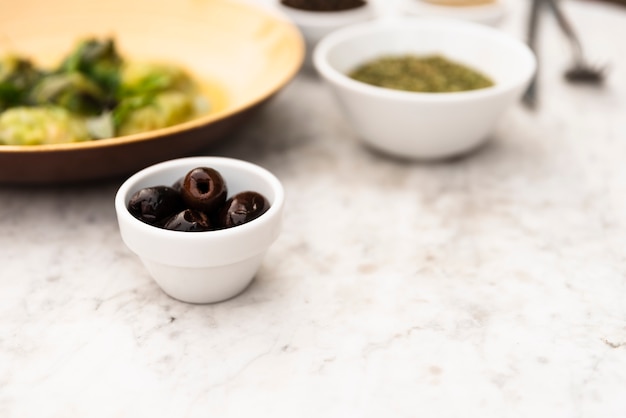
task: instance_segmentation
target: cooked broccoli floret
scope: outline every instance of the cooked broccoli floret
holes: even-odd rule
[[[91,139],[82,119],[73,115],[67,110],[63,108],[49,106],[51,107],[15,107],[0,113],[0,144],[9,145],[26,145],[53,144],[84,141]]]
[[[113,39],[98,40],[96,39],[88,39],[79,43],[75,49],[68,57],[64,59],[58,71],[59,73],[79,72],[85,75],[99,86],[103,91],[114,93],[117,89],[119,85],[120,71],[123,61],[121,57],[118,53]]]
[[[31,61],[25,58],[13,55],[8,55],[0,59],[0,112],[10,107],[24,105],[31,89],[40,79],[43,75],[43,72],[35,67]]]
[[[120,96],[124,97],[142,95],[148,95],[170,90],[189,92],[195,89],[194,83],[190,76],[180,67],[171,64],[147,62],[128,62],[122,67],[121,74]]]
[[[49,75],[41,79],[32,90],[29,96],[29,103],[33,105],[46,105],[53,104],[82,115],[96,115],[101,113],[106,107],[107,100],[105,92],[96,84],[81,73],[74,72],[72,73],[66,73]]]
[[[195,111],[194,104],[194,97],[182,92],[176,91],[167,91],[151,97],[143,96],[132,97],[121,101],[119,105],[113,112],[113,116],[118,135],[127,135],[170,126],[187,121],[193,116]]]

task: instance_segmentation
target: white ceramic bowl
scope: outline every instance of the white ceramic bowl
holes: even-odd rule
[[[276,0],[276,7],[294,24],[299,28],[305,40],[306,51],[304,65],[312,65],[311,56],[312,52],[316,44],[326,35],[340,28],[353,24],[370,20],[376,17],[377,13],[375,8],[370,0],[364,5],[357,8],[340,11],[311,11],[298,9],[284,5],[280,0]]]
[[[520,98],[536,68],[535,56],[524,43],[498,30],[480,24],[450,19],[405,17],[384,19],[346,27],[324,37],[315,48],[313,58],[316,69],[331,88],[345,112],[347,119],[361,139],[376,149],[399,157],[417,159],[437,159],[465,153],[483,143],[504,113]],[[384,55],[408,54],[438,54],[476,69],[491,77],[496,85],[481,90],[447,93],[418,93],[381,88],[351,79],[347,74],[358,65]]]
[[[400,11],[408,15],[415,16],[440,17],[459,19],[480,23],[492,26],[497,26],[505,15],[509,7],[508,0],[494,0],[489,2],[474,4],[467,4],[461,1],[458,5],[450,1],[448,4],[424,0],[399,0],[399,7]]]
[[[280,182],[273,174],[261,167],[245,161],[219,157],[190,157],[163,162],[143,169],[126,180],[118,190],[115,200],[115,205],[121,236],[127,247],[139,257],[151,275],[164,292],[176,299],[192,303],[211,303],[228,299],[242,292],[252,280],[260,266],[265,252],[279,235],[284,201],[284,191]],[[130,197],[141,188],[160,185],[170,186],[189,171],[197,167],[212,167],[221,173],[228,187],[228,196],[248,190],[263,194],[270,202],[271,208],[259,217],[245,224],[223,230],[200,232],[185,232],[166,230],[149,225],[135,218],[126,208]]]

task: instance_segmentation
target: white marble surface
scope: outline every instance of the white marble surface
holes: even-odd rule
[[[542,24],[541,106],[534,113],[518,105],[502,120],[488,145],[461,160],[433,164],[397,162],[365,149],[340,117],[332,97],[313,74],[303,73],[240,132],[207,153],[245,158],[271,169],[285,183],[288,199],[283,234],[271,249],[257,278],[241,296],[220,304],[199,306],[177,302],[165,296],[119,239],[112,200],[119,182],[39,190],[0,187],[0,418],[165,417],[484,417],[626,417],[626,50],[626,10],[607,5],[567,2],[566,7],[595,58],[611,62],[612,74],[603,90],[565,85],[560,75],[568,60],[566,44],[550,18]],[[517,2],[501,28],[522,37],[526,5]]]

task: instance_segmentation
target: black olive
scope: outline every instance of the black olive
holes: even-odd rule
[[[188,207],[210,214],[217,211],[225,201],[227,196],[227,189],[226,184],[220,173],[212,168],[204,167],[199,167],[188,172],[183,181],[183,187],[181,193],[183,199]]]
[[[128,209],[131,214],[138,219],[146,223],[157,226],[161,226],[166,220],[183,209],[184,205],[180,193],[170,187],[164,186],[157,186],[144,188],[135,193],[130,199],[128,205]]]
[[[221,227],[226,228],[234,227],[248,222],[259,217],[269,209],[270,205],[267,199],[262,195],[256,192],[250,191],[246,191],[237,194],[226,201],[221,210],[219,216],[219,223]]]
[[[173,183],[171,187],[175,190],[180,193],[182,192],[184,177],[180,177],[175,183]]]
[[[172,217],[165,223],[164,228],[170,230],[190,232],[195,232],[206,231],[214,229],[209,218],[205,213],[191,209],[186,209]]]

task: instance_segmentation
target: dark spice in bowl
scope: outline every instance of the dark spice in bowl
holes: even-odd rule
[[[357,8],[365,5],[367,1],[359,0],[281,0],[281,3],[286,6],[299,9],[311,11],[339,11]]]
[[[401,55],[399,56],[384,56],[365,63],[361,65],[348,74],[353,79],[376,86],[385,88],[415,92],[439,93],[475,90],[493,86],[493,81],[485,75],[467,66],[450,60],[440,55],[419,56],[413,55]]]

